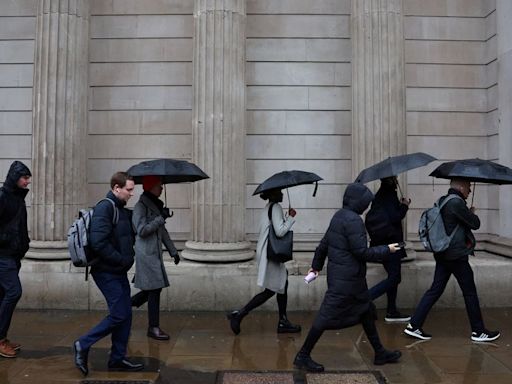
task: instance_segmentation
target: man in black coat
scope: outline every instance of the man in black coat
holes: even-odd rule
[[[131,326],[132,316],[130,292],[130,287],[127,274],[134,262],[134,237],[131,221],[131,212],[124,207],[134,192],[134,180],[124,172],[116,172],[111,179],[111,190],[107,193],[106,198],[98,203],[95,207],[90,226],[90,243],[97,261],[91,268],[91,273],[96,284],[104,296],[108,305],[109,313],[103,320],[87,333],[74,342],[75,364],[85,376],[88,372],[88,354],[91,346],[105,336],[112,334],[112,344],[108,366],[110,370],[123,371],[137,371],[143,369],[143,364],[133,363],[126,358],[127,347]]]
[[[28,167],[19,161],[14,161],[11,165],[4,183],[0,190],[0,357],[15,358],[22,345],[8,341],[7,335],[15,308],[22,294],[22,288],[19,276],[19,271],[21,267],[21,260],[29,248],[29,241],[25,197],[29,191],[28,186],[31,182],[31,173]]]
[[[370,299],[366,279],[366,261],[380,261],[393,257],[392,253],[398,250],[397,244],[384,245],[368,248],[365,226],[360,216],[368,207],[374,196],[368,188],[362,184],[356,183],[348,185],[343,200],[343,208],[336,212],[331,221],[328,229],[316,250],[310,271],[317,273],[323,269],[326,258],[328,258],[327,279],[328,288],[320,309],[305,341],[301,349],[295,358],[294,365],[312,372],[320,372],[324,370],[323,366],[313,361],[309,354],[325,330],[346,328],[361,323],[368,338],[375,352],[374,363],[378,365],[384,364],[398,360],[401,355],[400,351],[388,351],[382,346],[375,325],[376,314],[375,307]]]
[[[370,209],[366,215],[365,222],[366,228],[370,236],[370,245],[373,246],[404,242],[403,234],[402,221],[406,216],[411,200],[403,197],[399,200],[396,191],[398,182],[396,176],[381,179],[381,185],[375,196]],[[408,322],[411,316],[403,314],[397,309],[396,302],[398,286],[401,281],[401,259],[407,256],[405,250],[402,248],[397,251],[400,257],[391,258],[382,262],[384,268],[388,274],[387,278],[378,283],[369,290],[371,300],[373,301],[385,293],[387,294],[387,309],[385,319],[388,322]]]
[[[449,194],[457,197],[449,200],[441,210],[441,214],[447,235],[451,235],[456,230],[448,247],[445,251],[434,254],[436,264],[433,283],[423,296],[404,332],[408,335],[423,340],[429,340],[432,336],[424,332],[422,327],[430,310],[443,293],[452,274],[454,275],[463,293],[466,308],[472,329],[471,340],[481,342],[496,340],[501,334],[497,331],[490,331],[485,328],[482,316],[472,269],[467,256],[474,255],[476,240],[471,230],[477,230],[480,226],[480,220],[475,213],[475,207],[468,208],[465,203],[471,191],[469,181],[461,179],[452,179],[448,194],[440,199],[440,205]]]

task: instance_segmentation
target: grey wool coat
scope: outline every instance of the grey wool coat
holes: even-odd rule
[[[273,225],[277,237],[282,237],[289,231],[295,222],[294,218],[290,216],[285,218],[281,205],[277,203],[273,205],[271,217],[272,221],[269,220],[268,213],[271,203],[267,203],[261,214],[260,223],[260,231],[256,251],[256,255],[258,262],[258,273],[257,284],[261,287],[280,294],[284,293],[287,277],[287,271],[284,264],[271,261],[267,259],[267,247],[270,225]]]
[[[135,251],[136,269],[134,282],[134,286],[142,290],[152,290],[162,288],[169,286],[169,281],[164,267],[162,242],[173,256],[178,253],[165,227],[165,221],[156,205],[146,196],[142,195],[134,208],[132,220],[136,232]]]

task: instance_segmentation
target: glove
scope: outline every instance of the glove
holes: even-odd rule
[[[180,261],[180,257],[178,253],[175,254],[170,256],[174,259],[175,266],[176,265],[178,265]]]
[[[164,220],[173,216],[173,211],[169,211],[169,208],[165,207],[162,210],[161,215],[164,219]]]

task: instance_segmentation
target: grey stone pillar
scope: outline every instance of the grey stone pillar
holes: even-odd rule
[[[245,152],[244,148],[245,134],[245,38],[246,12],[245,0],[195,0],[194,5],[195,32],[194,39],[193,124],[193,161],[197,164],[209,175],[210,179],[193,184],[192,207],[192,239],[186,242],[186,248],[183,252],[183,257],[190,260],[210,262],[223,262],[247,260],[252,258],[254,253],[250,248],[250,242],[245,241]]]
[[[36,31],[33,97],[32,196],[31,249],[26,257],[50,259],[68,258],[66,243],[67,230],[78,210],[86,206],[86,157],[85,148],[87,129],[87,119],[89,11],[89,0],[40,0],[38,4]]]
[[[402,0],[352,0],[351,30],[352,46],[352,147],[353,177],[355,178],[361,170],[388,157],[406,153],[404,54]],[[405,186],[405,174],[401,179],[401,185]]]
[[[505,0],[496,0],[496,7],[498,52],[497,50],[498,66],[498,120],[499,148],[499,162],[504,165],[512,168],[512,154],[510,149],[512,146],[512,111],[510,107],[512,103],[512,25],[510,21],[512,17],[512,2]],[[499,231],[499,235],[507,237],[512,237],[512,186],[500,186],[499,205],[499,214],[500,220]]]

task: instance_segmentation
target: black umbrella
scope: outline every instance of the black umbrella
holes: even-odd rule
[[[475,159],[465,159],[442,163],[429,175],[437,178],[450,179],[458,178],[467,180],[473,182],[479,182],[495,184],[512,184],[512,169],[489,160]]]
[[[156,176],[160,176],[163,184],[173,183],[192,182],[209,178],[199,167],[194,164],[184,160],[166,159],[155,159],[157,160],[144,161],[133,166],[128,169],[127,173],[133,177],[136,184],[141,184],[143,181],[143,176],[147,176],[151,175]]]
[[[363,170],[356,178],[355,182],[364,183],[397,175],[406,171],[424,166],[437,159],[432,156],[422,152],[415,153],[390,157]]]
[[[317,182],[323,179],[315,173],[302,171],[298,170],[292,170],[290,171],[285,171],[277,173],[267,179],[257,187],[253,194],[254,195],[260,194],[267,191],[275,189],[282,189],[295,186],[306,184],[316,183],[315,189],[313,195],[314,197],[318,186]]]

